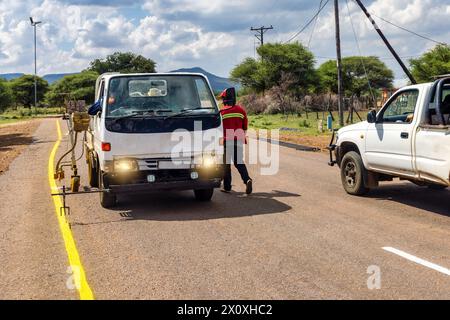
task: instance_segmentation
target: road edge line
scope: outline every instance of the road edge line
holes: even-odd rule
[[[382,247],[383,250],[387,251],[402,257],[408,260],[416,263],[434,270],[444,274],[450,276],[450,270],[446,268],[436,264],[420,258],[395,248],[391,247]]]
[[[64,243],[71,270],[72,275],[81,300],[93,300],[94,296],[90,287],[87,281],[84,269],[80,259],[78,251],[68,222],[65,215],[60,215],[60,208],[64,205],[60,196],[52,196],[53,201],[61,233]],[[57,151],[61,142],[62,136],[59,120],[57,118],[56,123],[58,137],[49,156],[48,167],[48,175],[51,192],[58,192],[58,188],[53,176],[54,172],[54,162]]]

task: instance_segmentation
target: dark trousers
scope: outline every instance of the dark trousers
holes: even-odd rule
[[[231,183],[232,179],[231,168],[231,163],[233,162],[241,177],[244,183],[247,183],[250,179],[247,168],[244,162],[243,155],[244,153],[243,142],[234,140],[235,141],[225,141],[224,146],[224,189],[231,190]]]

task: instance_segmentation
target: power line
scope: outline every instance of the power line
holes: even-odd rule
[[[424,39],[435,43],[440,44],[446,45],[446,43],[439,41],[433,39],[408,29],[404,27],[398,25],[390,21],[375,14],[371,12],[370,11],[370,15],[374,16],[379,19],[389,24],[402,30],[417,36]]]
[[[364,5],[361,1],[362,0],[354,0],[361,9],[365,15],[371,23],[375,30],[378,34],[388,49],[395,58],[405,74],[406,74],[412,84],[416,84],[417,83],[414,77],[408,69],[404,63],[399,57],[397,53],[376,23]]]
[[[319,15],[317,15],[309,38],[307,47],[308,49],[310,48],[310,44],[314,33],[316,28],[317,23],[319,18]],[[319,10],[321,8],[323,1],[324,0],[320,0],[319,6]]]
[[[360,57],[361,63],[363,67],[364,72],[368,83],[369,91],[371,95],[374,102],[376,101],[373,92],[372,88],[366,67],[364,62],[364,58],[363,58],[359,42],[354,26],[350,12],[349,6],[348,4],[348,0],[346,0],[346,4],[347,10],[348,15],[352,29],[357,46]]]
[[[318,12],[305,24],[307,25],[305,25],[296,33],[288,40],[284,43],[288,43],[294,39],[304,31],[314,20],[320,13],[327,4],[328,4],[329,0],[327,0],[323,6],[319,8]]]
[[[333,60],[336,58],[331,56],[326,56],[316,55],[315,58],[322,59],[328,59]],[[416,55],[412,55],[400,56],[400,58],[404,59],[413,58],[421,56],[420,54]],[[385,57],[387,56],[382,57],[374,56],[381,60],[391,60],[396,59],[393,57]]]
[[[445,45],[446,43],[435,40],[423,35],[422,35],[410,30],[403,27],[395,24],[385,19],[374,14],[371,14],[381,20],[398,28],[412,34],[424,39],[438,44],[442,44]]]

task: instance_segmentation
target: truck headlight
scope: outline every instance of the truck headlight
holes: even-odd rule
[[[138,170],[138,166],[136,160],[130,159],[120,159],[118,160],[114,160],[114,172],[121,173],[136,171]]]
[[[202,164],[203,167],[206,168],[210,168],[216,165],[217,163],[216,159],[213,155],[205,154],[207,155],[203,155]]]

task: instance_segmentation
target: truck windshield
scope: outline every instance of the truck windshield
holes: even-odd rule
[[[135,114],[150,115],[157,116],[161,115],[168,116],[172,114],[177,114],[186,110],[193,110],[186,115],[201,113],[217,113],[217,106],[214,98],[205,79],[199,76],[179,75],[168,75],[162,76],[158,75],[146,76],[125,76],[115,77],[110,80],[107,100],[106,117],[122,117]]]

